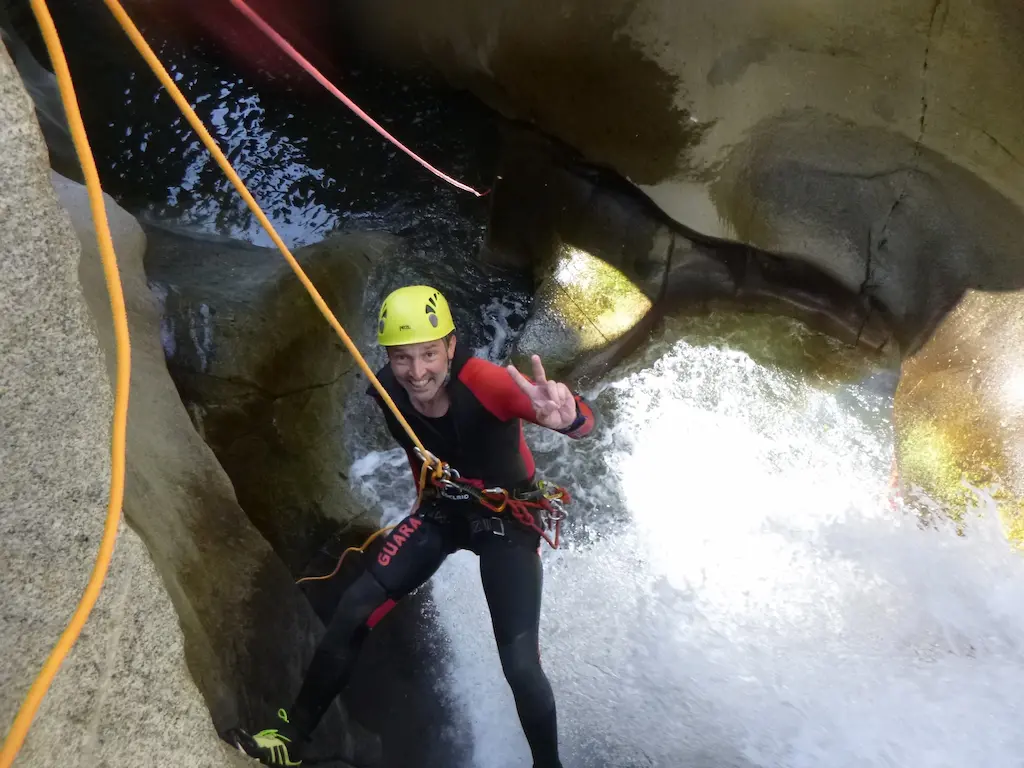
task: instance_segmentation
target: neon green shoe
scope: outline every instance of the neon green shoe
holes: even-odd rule
[[[282,734],[276,727],[263,730],[251,735],[240,729],[236,732],[234,739],[236,747],[241,751],[267,765],[274,766],[302,766],[302,759],[294,760],[291,751],[293,742],[291,738]],[[284,723],[288,723],[287,713],[282,709],[278,711],[278,716]]]

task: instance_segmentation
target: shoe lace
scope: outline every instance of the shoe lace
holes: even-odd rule
[[[274,765],[296,766],[301,765],[302,760],[292,761],[287,745],[293,741],[275,728],[269,728],[260,731],[252,737],[259,747],[269,752],[270,759]],[[279,718],[285,723],[289,723],[286,711],[282,709],[277,712]]]
[[[268,729],[265,729],[253,734],[253,738],[257,740],[282,743],[291,741],[290,739],[282,734],[275,728]],[[261,744],[261,746],[267,746],[267,744]]]

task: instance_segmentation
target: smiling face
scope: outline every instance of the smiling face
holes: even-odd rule
[[[387,349],[391,369],[400,385],[406,390],[412,400],[422,403],[429,403],[437,396],[445,381],[450,361],[454,355],[456,341],[453,335],[448,342],[443,339],[415,344],[392,346]]]

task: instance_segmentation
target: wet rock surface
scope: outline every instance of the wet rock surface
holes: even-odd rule
[[[151,226],[146,261],[149,283],[162,302],[162,340],[172,376],[197,428],[231,478],[243,508],[294,574],[301,570],[328,536],[365,513],[348,495],[344,470],[352,460],[344,450],[344,401],[353,382],[354,361],[279,252],[225,239],[197,237]],[[337,237],[295,251],[297,260],[344,327],[361,328],[364,285],[372,265],[398,242],[382,234]]]
[[[159,304],[147,285],[142,263],[147,240],[140,226],[110,200],[107,205],[121,235],[116,245],[128,309],[133,356],[132,387],[129,402],[128,475],[124,508],[126,519],[141,536],[173,602],[185,636],[184,649],[189,671],[202,693],[217,731],[225,735],[232,727],[263,727],[296,692],[298,679],[323,628],[295,585],[289,572],[240,507],[232,483],[212,451],[192,426],[166,367],[161,341]],[[107,296],[82,188],[63,184],[61,197],[80,230],[84,256],[79,275],[113,376],[114,352]],[[367,749],[368,735],[350,723],[342,708],[333,707],[327,719],[335,736],[331,744],[337,754],[353,756]]]
[[[6,660],[0,671],[0,718],[7,727],[77,605],[96,556],[108,503],[112,394],[103,352],[112,353],[109,303],[81,189],[50,173],[42,137],[11,60],[0,50],[0,139],[3,169],[0,202],[5,212],[0,289],[6,309],[0,321],[0,511],[0,580],[4,596],[0,613],[0,647]],[[232,619],[232,598],[241,603],[249,597],[244,559],[223,584],[208,563],[210,579],[189,585],[176,581],[189,568],[220,547],[219,541],[190,540],[183,520],[176,543],[155,536],[161,516],[186,504],[184,489],[169,481],[174,468],[153,469],[135,431],[129,435],[128,494],[105,587],[82,632],[44,698],[18,759],[26,765],[65,766],[85,762],[124,767],[163,761],[196,768],[219,768],[243,763],[216,736],[210,714],[221,728],[260,704],[238,696],[247,686],[238,673],[248,660],[233,657],[227,667],[208,644],[218,631],[226,642],[244,635],[245,626],[210,622],[208,590],[219,588],[228,595],[216,616]],[[144,239],[135,221],[108,199],[115,239],[123,256],[133,332],[144,337],[145,320],[134,312],[148,300],[139,265]],[[148,376],[144,342],[140,343],[133,372],[132,408],[137,417],[160,385]],[[149,445],[166,456],[172,443],[190,459],[192,469],[202,468],[201,444],[193,454],[174,439],[188,437],[165,421]],[[164,408],[182,410],[172,397]],[[167,378],[157,346],[158,368]],[[148,551],[155,540],[164,550]],[[194,435],[182,411],[184,429]]]
[[[1024,287],[1024,263],[1014,235],[1024,223],[1020,132],[1015,129],[1024,115],[1024,100],[1012,84],[1024,47],[1024,8],[1010,0],[964,5],[924,0],[897,7],[881,2],[827,4],[810,14],[797,2],[774,3],[770,8],[743,0],[699,8],[664,0],[559,4],[498,2],[483,6],[459,0],[433,0],[408,9],[404,3],[345,4],[343,14],[367,50],[388,61],[435,68],[507,115],[530,124],[579,151],[583,159],[625,177],[672,220],[702,236],[728,240],[810,264],[892,313],[893,331],[906,355],[918,349],[967,288],[1014,291]]]
[[[364,505],[351,493],[347,473],[353,458],[349,407],[367,385],[352,359],[279,252],[242,243],[150,226],[146,263],[150,286],[161,305],[161,337],[170,372],[197,430],[223,466],[245,512],[295,578],[331,574],[345,548],[360,545],[378,526],[379,511]],[[444,765],[468,748],[463,736],[444,727],[456,719],[440,685],[447,670],[446,643],[433,618],[428,588],[404,600],[369,636],[344,699],[356,722],[382,737],[382,766],[407,766],[429,757]],[[358,347],[367,350],[365,311],[367,283],[373,273],[390,271],[408,255],[400,239],[382,232],[336,236],[296,251],[295,257]],[[340,573],[332,579],[303,582],[299,587],[321,622],[328,625],[344,589],[357,574],[361,554],[350,552]],[[328,745],[336,726],[325,720],[317,736]],[[277,620],[273,611],[264,606],[254,625]],[[305,667],[286,670],[297,686]],[[278,654],[290,654],[289,641],[283,639]]]
[[[885,309],[815,266],[737,244],[710,240],[680,227],[632,189],[603,173],[581,166],[572,154],[535,135],[510,132],[501,162],[491,210],[491,225],[480,258],[503,266],[531,267],[537,291],[532,313],[516,343],[515,358],[522,364],[526,355],[537,352],[551,360],[551,370],[578,380],[593,380],[646,342],[652,329],[665,315],[698,314],[717,308],[770,312],[798,318],[846,343],[876,350],[895,345],[893,317]]]
[[[1024,293],[971,292],[964,298],[929,342],[916,354],[904,362],[902,377],[896,396],[894,416],[897,427],[897,456],[901,485],[907,498],[920,506],[920,494],[958,512],[976,504],[972,487],[991,491],[1012,538],[1024,543],[1024,365]]]

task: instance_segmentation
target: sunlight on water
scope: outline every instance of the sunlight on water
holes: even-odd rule
[[[557,554],[545,549],[546,579],[542,634],[543,659],[557,696],[566,768],[656,766],[798,768],[1020,766],[1024,760],[1020,691],[1024,689],[1024,563],[1008,548],[993,517],[976,517],[963,538],[942,527],[925,529],[889,506],[885,497],[891,460],[890,397],[876,381],[830,387],[761,363],[725,346],[679,342],[665,347],[649,366],[612,380],[595,399],[603,419],[600,433],[577,444],[530,427],[540,464],[578,491],[571,545]],[[495,650],[474,556],[460,552],[434,578],[434,595],[455,655],[451,691],[471,726],[478,768],[508,768],[531,765]],[[377,487],[363,486],[364,492],[386,501],[390,517],[403,515],[412,499],[395,493],[395,483],[406,469],[393,451],[361,460],[377,467]],[[379,474],[383,461],[395,470],[390,485]]]

